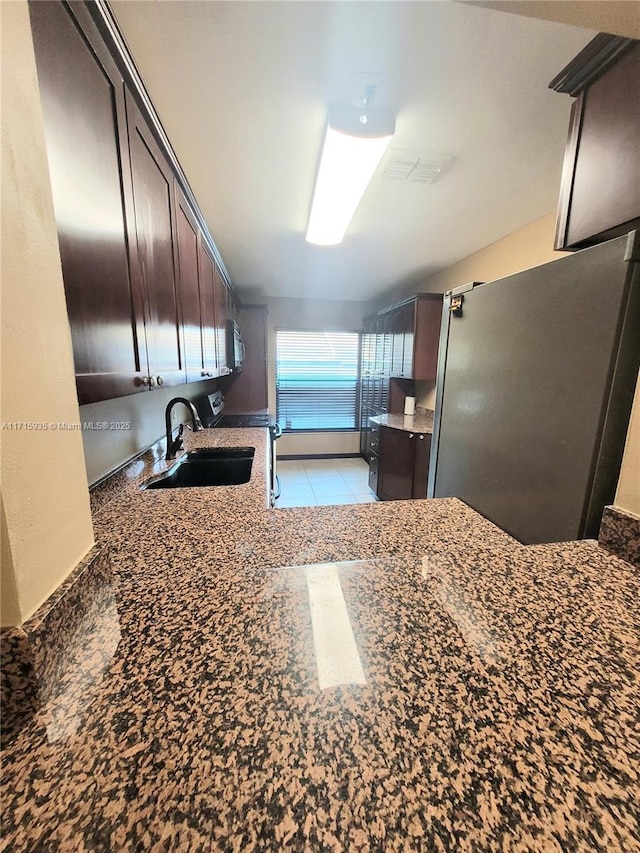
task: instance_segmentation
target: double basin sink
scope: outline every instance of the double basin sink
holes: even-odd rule
[[[240,485],[249,482],[255,451],[254,447],[232,447],[230,448],[203,448],[187,452],[165,473],[145,484],[142,489],[163,489],[195,487]]]

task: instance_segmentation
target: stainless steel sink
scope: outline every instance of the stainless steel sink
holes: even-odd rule
[[[230,448],[201,448],[184,454],[166,473],[144,485],[143,489],[161,489],[237,485],[247,483],[250,478],[255,451],[254,447],[234,447]]]

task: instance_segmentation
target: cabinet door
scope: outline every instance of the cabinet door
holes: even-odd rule
[[[393,344],[393,314],[390,312],[382,317],[383,323],[382,327],[383,331],[383,352],[382,367],[383,375],[387,377],[391,375],[392,352]]]
[[[640,89],[640,44],[636,43],[579,94],[573,105],[562,178],[555,244],[556,249],[577,249],[610,239],[640,227],[640,110],[638,104],[638,93]]]
[[[371,327],[371,323],[365,323],[362,335],[361,356],[361,377],[363,380],[371,376],[373,368],[373,349],[372,344],[374,337]]]
[[[414,465],[412,497],[418,499],[425,499],[427,495],[428,476],[431,445],[431,434],[419,433],[414,435]]]
[[[380,432],[381,428],[379,424],[375,423],[370,423],[370,426],[368,438],[368,453],[371,455],[379,455],[380,451]]]
[[[359,447],[360,455],[368,461],[369,460],[368,441],[369,431],[366,425],[366,419],[364,413],[362,417],[360,436]]]
[[[208,377],[219,377],[217,347],[216,301],[215,263],[205,242],[201,236],[199,255],[199,272],[202,328],[203,374]]]
[[[379,485],[379,456],[372,454],[369,461],[369,469],[368,482],[369,488],[377,494],[379,494],[378,483]]]
[[[413,350],[413,364],[412,379],[417,380],[427,380],[436,381],[439,343],[442,312],[442,296],[434,294],[418,298],[416,306],[415,335]]]
[[[380,317],[375,321],[374,332],[374,348],[373,352],[374,374],[378,376],[383,375],[384,365],[384,321],[382,317]]]
[[[145,326],[149,369],[153,384],[176,385],[186,381],[180,341],[181,333],[181,319],[176,284],[177,263],[174,254],[174,239],[175,229],[172,193],[173,177],[169,166],[146,121],[140,112],[131,94],[127,90],[126,97],[134,208],[134,226],[130,231],[130,248],[132,260],[132,275],[137,276],[145,297]]]
[[[391,313],[392,339],[392,354],[391,361],[390,376],[395,377],[403,376],[404,337],[403,314],[403,307],[395,308]]]
[[[245,359],[242,371],[227,380],[225,394],[225,413],[235,413],[258,412],[268,409],[267,350],[267,306],[256,305],[239,308],[237,318],[246,346]]]
[[[127,218],[132,204],[123,79],[86,9],[79,5],[72,10],[55,2],[29,4],[42,103],[49,167],[73,349],[79,404],[83,404],[143,391],[147,371],[141,291],[130,276],[126,237]]]
[[[217,372],[219,376],[227,375],[230,371],[227,358],[227,332],[228,310],[228,291],[222,275],[219,270],[217,264],[214,264],[215,288],[215,312],[216,334],[217,368]]]
[[[381,413],[387,413],[389,410],[389,379],[391,367],[392,349],[393,338],[392,337],[392,316],[390,312],[382,318],[383,349],[382,364],[381,408]]]
[[[198,253],[199,249],[199,230],[191,209],[180,188],[174,183],[176,206],[176,225],[178,266],[179,272],[178,281],[182,320],[182,339],[187,382],[200,380],[203,375],[203,361],[201,329],[202,325],[200,297]]]
[[[415,328],[416,306],[415,300],[401,307],[400,325],[402,329],[403,349],[403,354],[401,371],[400,376],[407,379],[413,379],[414,364]]]
[[[384,381],[382,376],[374,376],[372,386],[372,405],[373,413],[376,415],[384,414],[385,410],[383,408],[384,402],[383,395]]]
[[[380,498],[387,500],[412,499],[413,494],[415,435],[407,432],[386,427],[381,427],[380,436],[379,468],[378,475],[378,494]]]

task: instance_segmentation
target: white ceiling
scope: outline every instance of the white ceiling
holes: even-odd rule
[[[571,99],[547,89],[549,81],[595,35],[592,31],[451,2],[215,2],[114,0],[112,6],[144,80],[235,284],[257,295],[372,300],[398,283],[411,284],[555,209]],[[390,149],[455,154],[455,158],[433,185],[394,181],[375,175],[340,246],[312,247],[304,238],[329,104],[351,102],[358,72],[381,72],[386,80],[374,104],[394,110],[398,129]]]

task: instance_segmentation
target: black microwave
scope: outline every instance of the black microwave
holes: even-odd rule
[[[227,330],[227,358],[228,368],[235,372],[240,372],[243,366],[245,357],[245,348],[239,326],[235,320],[229,318]]]

